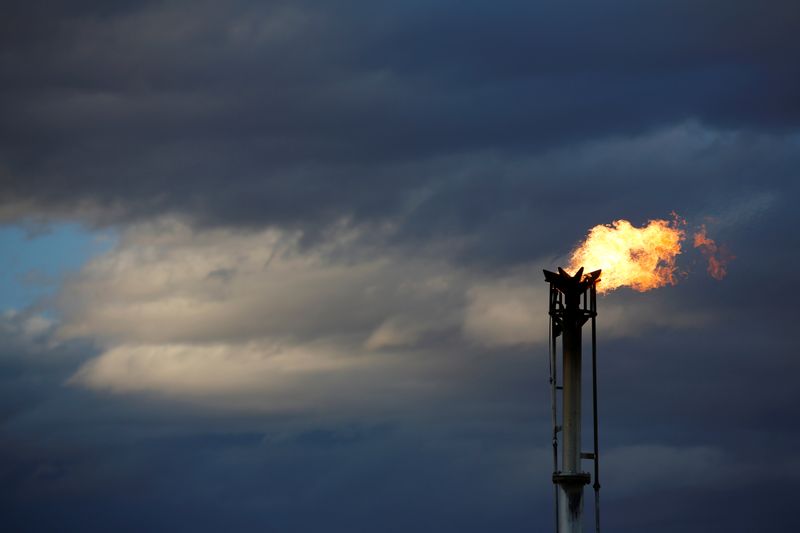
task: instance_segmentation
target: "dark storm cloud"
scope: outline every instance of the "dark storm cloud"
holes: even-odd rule
[[[222,5],[200,2],[103,5],[88,3],[51,11],[29,3],[13,5],[2,60],[4,126],[0,132],[3,205],[6,218],[48,212],[106,222],[168,211],[182,212],[210,224],[288,224],[313,229],[345,215],[359,221],[402,217],[420,196],[428,199],[414,215],[418,223],[457,232],[470,230],[462,224],[499,224],[473,205],[489,197],[493,210],[516,222],[520,209],[547,210],[540,198],[551,196],[550,177],[532,167],[524,179],[511,180],[491,166],[499,160],[512,162],[586,140],[638,134],[694,120],[707,127],[778,133],[797,126],[798,44],[793,34],[799,11],[789,2],[774,3],[765,12],[757,3],[679,2],[563,5],[519,2],[488,6],[479,3],[407,4],[401,6],[354,2],[325,7],[314,3],[237,3]],[[593,181],[571,174],[560,179],[572,195]],[[483,176],[471,171],[480,157],[488,157]],[[722,184],[728,176],[713,175],[707,181]]]
[[[529,448],[529,442],[545,437],[544,429],[526,423],[539,408],[532,401],[509,409],[507,394],[512,389],[528,400],[532,394],[525,378],[533,369],[531,359],[508,353],[505,364],[474,354],[465,358],[472,363],[443,371],[461,376],[457,387],[435,397],[428,409],[412,408],[395,417],[386,411],[378,416],[343,417],[339,412],[264,415],[197,409],[190,405],[154,404],[151,400],[114,397],[101,401],[85,390],[56,386],[66,379],[75,363],[93,354],[90,347],[55,345],[52,329],[28,326],[29,317],[4,317],[0,324],[7,349],[1,353],[4,406],[23,389],[35,391],[35,398],[4,416],[0,432],[0,491],[5,525],[15,531],[181,530],[216,531],[223,527],[236,530],[307,531],[323,528],[347,532],[374,524],[388,531],[449,529],[479,531],[494,523],[519,532],[547,508],[543,502],[530,507],[531,494],[548,494],[548,487],[536,487],[534,472],[543,468],[547,454]],[[426,471],[422,480],[408,473]]]
[[[5,522],[18,531],[176,530],[294,531],[379,529],[389,531],[502,531],[548,530],[550,522],[549,423],[544,346],[533,357],[529,347],[483,349],[450,341],[438,344],[430,357],[445,363],[420,375],[432,387],[422,394],[400,394],[393,409],[362,414],[332,408],[297,414],[256,414],[208,410],[138,398],[94,395],[82,389],[58,387],[93,350],[81,346],[47,348],[53,331],[22,316],[6,318],[2,324],[6,350],[2,353],[4,405],[28,389],[34,396],[5,417],[0,434],[0,484]],[[782,333],[792,322],[791,303],[780,300],[781,290],[736,273],[710,291],[701,279],[648,295],[626,292],[600,299],[601,431],[604,459],[604,526],[615,531],[707,531],[709,520],[726,531],[756,531],[764,520],[790,524],[783,497],[775,501],[765,487],[785,486],[790,494],[800,466],[794,457],[800,435],[793,424],[800,393],[795,384],[800,360],[792,356],[792,339]],[[707,310],[723,304],[720,317],[699,329],[653,330],[638,338],[606,339],[607,311],[615,302],[631,305],[642,299],[669,300]],[[748,292],[748,285],[763,287],[759,295],[776,304],[768,313],[752,313],[752,306],[737,305],[735,295]],[[764,261],[768,269],[793,256],[790,252]]]
[[[729,246],[736,257],[724,282],[707,279],[702,256],[687,244],[679,262],[690,275],[678,285],[643,295],[623,289],[599,300],[601,447],[604,454],[604,526],[613,531],[750,531],[792,528],[800,443],[792,270],[798,263],[797,202],[800,161],[799,8],[792,1],[551,2],[228,2],[27,2],[6,2],[0,28],[0,216],[4,221],[73,220],[119,225],[122,241],[66,281],[56,296],[57,320],[36,314],[47,306],[0,315],[0,509],[8,528],[19,531],[545,531],[551,526],[550,445],[544,306],[538,263],[565,254],[590,226],[624,216],[637,223],[676,210]],[[278,227],[270,240],[238,229]],[[297,227],[317,248],[293,247]],[[68,325],[89,341],[65,340]],[[270,253],[272,237],[287,254]],[[280,349],[292,355],[269,365]]]
[[[378,354],[414,367],[415,376],[370,374],[361,379],[382,385],[342,410],[334,395],[322,407],[302,412],[261,414],[205,407],[144,396],[99,395],[75,386],[60,387],[96,349],[87,346],[54,344],[52,325],[33,314],[7,315],[1,323],[5,349],[2,353],[3,405],[9,407],[0,430],[0,479],[6,523],[18,531],[190,530],[345,531],[359,530],[424,531],[549,530],[551,517],[548,393],[543,345],[486,348],[450,337],[423,341],[424,357],[397,351]],[[764,283],[796,259],[796,237],[780,244],[764,237],[780,234],[786,211],[782,208],[751,213],[747,228],[733,233],[740,256],[726,281],[712,284],[701,276],[703,264],[679,285],[646,294],[621,291],[599,299],[600,380],[604,527],[618,531],[708,531],[710,522],[726,531],[754,531],[766,520],[789,526],[794,518],[786,504],[800,470],[794,451],[800,443],[796,420],[800,391],[796,385],[799,364],[789,332],[796,314],[782,283]],[[668,315],[698,312],[711,318],[697,327],[642,328],[640,336],[612,338],[608,334],[613,306],[641,309],[642,301]],[[343,396],[359,385],[346,380],[336,395]],[[786,494],[775,499],[766,487],[784,486]],[[302,394],[319,394],[313,382]],[[159,277],[139,269],[148,281]]]

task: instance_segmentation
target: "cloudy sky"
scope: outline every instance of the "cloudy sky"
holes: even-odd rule
[[[790,273],[800,262],[800,120],[800,8],[794,0],[528,2],[96,1],[49,2],[5,1],[0,41],[0,506],[7,531],[531,532],[552,529],[549,392],[547,380],[547,289],[540,270],[567,264],[569,252],[592,226],[625,217],[637,226],[675,211],[736,255],[722,281],[707,276],[704,256],[685,242],[677,285],[643,293],[623,288],[600,298],[598,326],[604,528],[614,532],[744,532],[800,528],[794,507],[800,495],[800,355],[794,330],[798,315]]]

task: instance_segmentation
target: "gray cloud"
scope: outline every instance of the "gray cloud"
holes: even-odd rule
[[[549,424],[542,269],[557,266],[591,226],[626,217],[637,225],[675,210],[737,255],[723,283],[708,279],[701,254],[685,249],[678,263],[687,274],[676,286],[645,294],[621,290],[599,300],[601,445],[607,450],[604,527],[616,531],[755,531],[767,523],[791,529],[799,440],[791,272],[797,260],[798,126],[798,10],[792,1],[754,2],[470,3],[280,2],[79,2],[55,5],[13,1],[3,8],[0,63],[0,220],[32,226],[68,220],[115,228],[121,240],[65,280],[52,299],[0,316],[0,508],[8,528],[21,531],[249,531],[531,531],[550,527]]]
[[[434,254],[405,255],[403,247],[364,250],[359,230],[343,225],[322,244],[308,251],[299,246],[300,234],[268,230],[256,232],[221,229],[197,229],[175,219],[165,218],[129,227],[113,249],[91,260],[65,283],[56,299],[60,313],[58,338],[97,341],[103,353],[87,363],[71,378],[71,383],[107,391],[149,393],[248,410],[270,411],[327,405],[332,410],[341,402],[347,412],[360,404],[372,407],[392,400],[382,390],[398,396],[424,396],[431,367],[458,365],[455,354],[507,347],[543,347],[547,336],[538,303],[546,300],[546,285],[533,282],[546,264],[533,262],[506,272],[483,273],[467,270]],[[684,329],[701,327],[713,321],[708,311],[675,313],[672,305],[655,300],[646,305],[633,299],[625,303],[610,303],[604,316],[608,336],[641,335],[651,327]],[[429,362],[421,363],[434,352],[440,353]]]

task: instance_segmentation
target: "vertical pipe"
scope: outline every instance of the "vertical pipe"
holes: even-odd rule
[[[575,314],[567,311],[564,322],[563,339],[563,443],[562,468],[565,473],[580,473],[581,414],[581,326]]]
[[[557,362],[556,337],[553,330],[554,328],[553,318],[551,316],[549,327],[549,346],[550,352],[549,356],[550,376],[551,410],[552,432],[553,462],[553,471],[558,471],[558,455],[557,457],[558,441],[557,397],[556,393],[557,381]]]
[[[558,429],[557,406],[557,396],[556,392],[557,382],[557,362],[556,337],[554,333],[554,327],[553,318],[551,315],[549,324],[550,366],[551,404],[552,416],[552,440],[553,462],[553,472],[558,471]],[[556,533],[559,533],[558,526],[559,517],[558,492],[558,487],[554,485],[555,507],[555,521]],[[555,293],[551,286],[551,301],[554,297]],[[551,303],[551,308],[555,307]]]
[[[592,315],[591,322],[592,348],[592,384],[593,406],[593,435],[594,447],[593,451],[594,455],[594,485],[593,483],[595,502],[595,529],[596,533],[600,533],[600,516],[599,493],[600,488],[599,471],[599,446],[598,423],[597,384],[597,360],[596,337],[596,313]],[[595,312],[594,297],[595,299],[595,290],[592,286],[592,311]]]
[[[581,459],[581,333],[582,321],[577,309],[568,307],[564,314],[562,338],[563,351],[562,432],[562,472],[567,475],[580,473]],[[583,483],[569,482],[559,484],[559,533],[578,533],[582,532]]]

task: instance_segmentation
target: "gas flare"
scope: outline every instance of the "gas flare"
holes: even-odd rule
[[[608,224],[597,225],[590,230],[585,240],[572,252],[568,269],[573,272],[583,266],[587,272],[602,269],[602,274],[597,286],[598,293],[608,292],[626,285],[641,292],[676,283],[676,256],[681,253],[681,243],[685,238],[685,232],[677,226],[683,221],[676,217],[675,221],[659,220],[650,220],[646,226],[637,229],[628,220],[618,220]]]
[[[735,258],[724,246],[718,246],[715,241],[707,236],[706,227],[702,225],[700,231],[695,233],[693,244],[695,248],[699,248],[701,252],[708,260],[707,271],[714,279],[721,280],[727,275],[727,263],[731,260]]]

